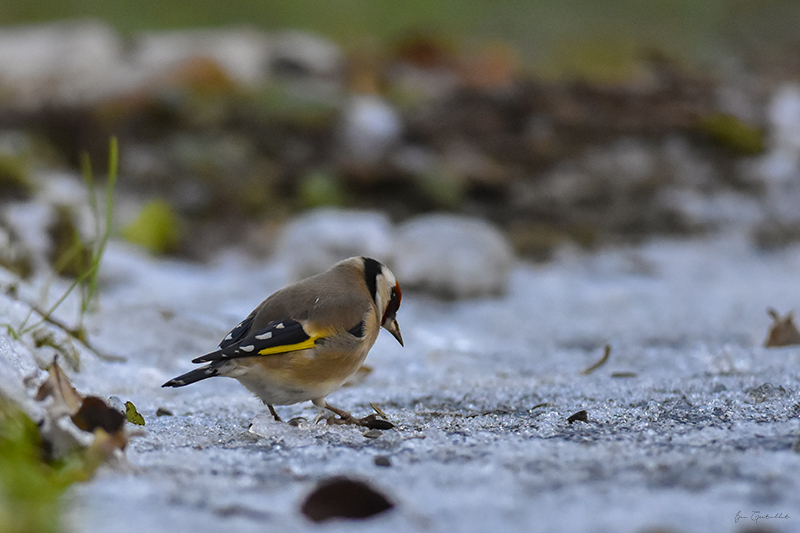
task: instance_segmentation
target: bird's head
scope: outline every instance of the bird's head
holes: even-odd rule
[[[402,346],[404,343],[396,317],[401,301],[402,296],[400,286],[391,270],[380,262],[370,258],[362,258],[364,262],[364,272],[366,281],[381,318],[381,326],[392,334]]]

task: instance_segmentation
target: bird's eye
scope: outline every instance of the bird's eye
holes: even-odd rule
[[[400,291],[399,286],[395,286],[392,290],[390,295],[390,299],[387,306],[383,316],[382,323],[385,323],[387,319],[394,319],[397,312],[399,308],[402,296]]]

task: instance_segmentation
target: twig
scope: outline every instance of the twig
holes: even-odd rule
[[[17,332],[17,338],[35,329],[44,323],[48,323],[58,328],[66,333],[72,338],[76,340],[100,359],[111,362],[123,362],[127,360],[124,356],[110,355],[99,350],[93,346],[85,335],[85,331],[81,328],[72,328],[64,322],[52,315],[53,309],[46,313],[37,306],[26,301],[22,300],[17,297],[12,297],[17,301],[22,303],[29,307],[30,313],[38,313],[42,318],[35,324]]]
[[[588,375],[590,374],[605,364],[608,360],[610,356],[611,347],[607,344],[604,349],[604,353],[600,360],[583,370],[578,374],[583,375]]]

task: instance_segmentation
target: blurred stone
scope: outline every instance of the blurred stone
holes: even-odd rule
[[[715,182],[719,179],[718,172],[712,161],[706,157],[698,150],[693,148],[685,137],[674,135],[664,140],[660,149],[661,164],[667,168],[657,168],[657,172],[668,172],[670,181],[695,189],[706,190],[712,187]]]
[[[426,35],[422,33],[415,33],[399,40],[395,46],[394,59],[388,67],[386,75],[392,86],[397,88],[401,93],[413,99],[441,99],[453,93],[462,84],[458,74],[459,58],[454,50],[437,35]]]
[[[460,72],[463,83],[466,87],[486,91],[500,91],[510,89],[520,73],[520,62],[514,49],[508,46],[497,42],[486,46],[472,55],[461,60]]]
[[[120,87],[120,68],[123,46],[119,37],[110,27],[98,21],[84,20],[0,29],[0,91],[3,95],[3,104],[26,109],[37,109],[46,104],[70,104],[86,102],[112,93]]]
[[[623,187],[641,182],[651,177],[655,171],[656,163],[652,147],[636,138],[622,138],[602,148],[590,148],[584,155],[582,164],[589,175],[611,182]]]
[[[324,208],[307,212],[288,222],[279,237],[276,256],[287,265],[291,280],[298,280],[325,271],[338,261],[357,255],[367,256],[388,263],[393,248],[391,223],[384,214],[376,212]]]
[[[768,108],[768,118],[771,128],[771,140],[775,148],[782,149],[787,149],[795,153],[800,152],[800,87],[796,84],[786,84],[776,92]]]
[[[378,96],[370,94],[355,94],[349,98],[343,110],[338,133],[339,156],[346,166],[360,168],[373,167],[382,161],[392,147],[398,143],[403,130],[403,126],[398,113],[387,101]]]
[[[492,226],[481,220],[453,215],[435,214],[417,217],[399,226],[394,246],[396,253],[392,264],[395,273],[404,288],[423,290],[442,297],[451,298],[464,298],[501,295],[505,290],[509,273],[514,261],[512,249],[505,236]]]
[[[164,32],[151,32],[140,34],[136,40],[132,63],[138,68],[151,73],[169,71],[188,61],[200,58],[210,59],[217,63],[230,78],[244,86],[256,86],[265,82],[268,78],[272,52],[269,39],[266,34],[249,28],[230,28],[224,29],[185,30]]]
[[[273,72],[277,74],[299,76],[335,77],[341,70],[343,59],[341,51],[334,43],[309,33],[297,31],[288,31],[274,37],[274,54],[272,66]]]
[[[478,148],[466,142],[458,141],[449,142],[445,147],[443,157],[449,167],[457,174],[464,177],[470,184],[499,189],[508,185],[510,175],[505,167],[484,153]]]
[[[663,219],[658,229],[662,231],[690,232],[701,231],[708,229],[727,228],[746,229],[758,223],[762,215],[762,207],[757,199],[739,192],[723,190],[714,194],[708,194],[689,187],[664,186],[657,191],[652,203],[652,214],[657,214]]]
[[[430,148],[419,145],[406,145],[400,147],[392,153],[391,161],[392,165],[399,171],[411,175],[419,175],[433,172],[438,163],[438,159],[435,153]]]
[[[758,160],[754,173],[765,185],[764,203],[769,219],[781,225],[795,225],[800,223],[797,207],[800,203],[800,85],[788,84],[778,90],[771,101],[767,112],[770,132],[769,141],[770,151]]]

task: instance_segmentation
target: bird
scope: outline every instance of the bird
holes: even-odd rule
[[[391,270],[375,259],[364,257],[351,257],[335,264],[328,270],[285,287],[269,296],[227,334],[214,351],[196,358],[191,362],[208,364],[167,381],[161,387],[180,387],[216,376],[232,377],[263,401],[276,421],[281,421],[274,405],[290,405],[310,400],[323,414],[328,412],[328,422],[369,426],[376,416],[359,418],[327,402],[326,397],[339,388],[361,367],[383,327],[404,347],[404,343],[396,317],[402,298],[400,286]]]

